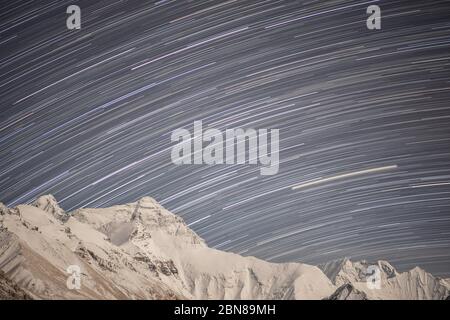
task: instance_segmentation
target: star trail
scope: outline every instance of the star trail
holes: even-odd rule
[[[52,193],[67,212],[80,207],[102,207],[134,201],[146,195],[153,198],[178,215],[212,247],[277,262],[294,261],[316,264],[343,257],[368,260],[385,259],[401,270],[418,265],[437,275],[450,276],[450,1],[159,1],[116,0],[104,1],[24,1],[2,1],[0,20],[0,201],[10,206],[31,202],[40,195]],[[194,122],[201,120],[205,128],[279,128],[280,152],[279,173],[263,177],[256,165],[176,165],[171,162],[171,132],[179,127],[191,130]],[[381,30],[368,30],[366,8],[373,3],[381,7]],[[67,6],[78,5],[81,9],[81,30],[67,30]]]

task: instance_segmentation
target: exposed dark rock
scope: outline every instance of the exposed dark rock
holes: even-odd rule
[[[350,284],[345,284],[340,287],[329,297],[324,299],[325,300],[368,300],[366,294],[356,289]]]
[[[33,298],[32,297],[11,280],[7,278],[5,274],[0,269],[0,300],[30,300]]]

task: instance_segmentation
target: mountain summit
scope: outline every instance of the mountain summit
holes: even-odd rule
[[[419,268],[400,274],[388,262],[380,261],[375,263],[381,270],[381,289],[369,289],[366,283],[367,262],[353,262],[347,259],[322,265],[318,267],[300,263],[271,263],[252,257],[246,257],[209,248],[203,239],[187,226],[182,218],[169,212],[150,197],[145,197],[135,202],[106,208],[84,208],[67,213],[62,210],[53,196],[47,195],[39,198],[30,205],[20,205],[12,209],[0,204],[0,299],[6,296],[40,299],[445,299],[449,294],[450,285],[446,280],[436,278]],[[69,289],[67,283],[74,266],[80,269],[80,289]]]
[[[51,214],[58,219],[63,220],[61,221],[66,221],[69,217],[59,205],[57,201],[54,197],[53,195],[49,194],[50,195],[45,195],[38,198],[34,201],[31,205],[41,209]]]

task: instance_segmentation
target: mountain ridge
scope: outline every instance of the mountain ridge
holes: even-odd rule
[[[0,269],[6,278],[33,299],[272,299],[445,299],[449,294],[450,284],[445,280],[437,278],[419,268],[401,274],[385,260],[375,263],[381,270],[382,290],[372,290],[368,288],[364,273],[369,264],[365,262],[355,262],[345,259],[340,263],[334,262],[316,266],[300,263],[272,263],[253,257],[245,257],[232,253],[209,248],[204,240],[188,227],[182,218],[168,211],[152,198],[144,197],[135,202],[104,208],[81,208],[69,213],[62,210],[53,196],[45,194],[30,204],[9,208],[0,203]],[[69,290],[66,285],[68,275],[66,270],[71,264],[81,267],[81,290]]]

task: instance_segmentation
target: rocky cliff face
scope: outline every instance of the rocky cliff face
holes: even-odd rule
[[[70,213],[64,212],[52,196],[43,196],[30,205],[20,205],[15,208],[7,208],[0,203],[0,298],[69,299],[325,299],[381,299],[385,298],[440,299],[448,296],[448,284],[419,269],[414,269],[404,275],[397,273],[393,267],[381,261],[386,287],[377,293],[368,292],[363,275],[366,265],[347,260],[318,267],[299,263],[274,264],[252,257],[246,257],[209,248],[203,239],[185,225],[182,219],[166,210],[153,199],[145,197],[134,203],[99,209],[79,209]],[[80,286],[77,290],[68,286],[73,266],[80,269]]]
[[[368,300],[367,295],[363,292],[356,289],[354,287],[352,284],[346,283],[348,284],[344,284],[335,291],[331,296],[324,299],[325,300]]]
[[[28,300],[32,299],[30,295],[27,294],[24,290],[11,280],[6,277],[4,273],[0,270],[0,300]]]

